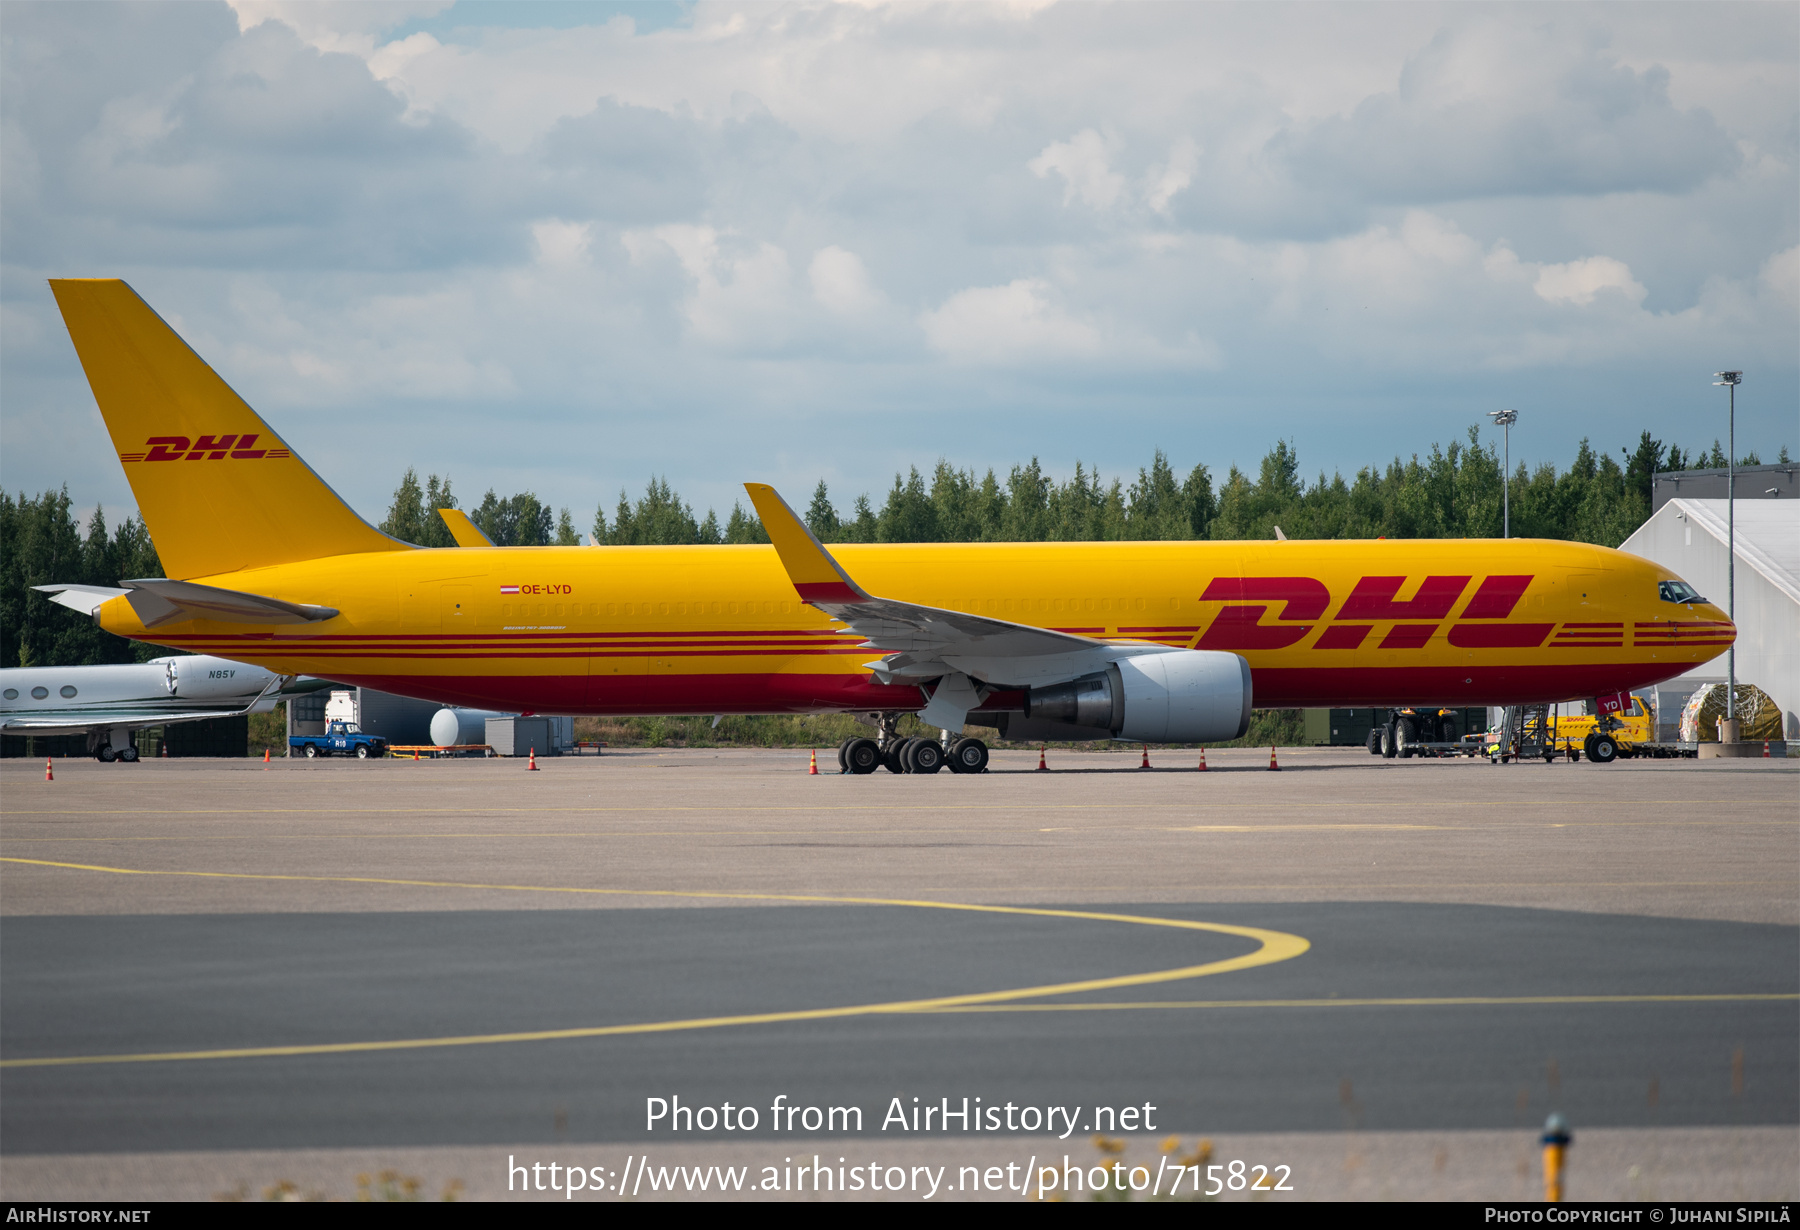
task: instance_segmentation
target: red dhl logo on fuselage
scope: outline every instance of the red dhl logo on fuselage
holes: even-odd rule
[[[281,447],[257,448],[256,444],[260,433],[248,433],[243,435],[229,434],[219,436],[203,435],[196,440],[183,436],[157,436],[146,439],[146,452],[118,454],[122,463],[172,461],[185,459],[189,461],[235,459],[245,460],[289,458],[291,450]]]
[[[1238,652],[1278,650],[1296,646],[1319,626],[1333,600],[1329,590],[1319,579],[1304,577],[1214,578],[1199,600],[1226,602],[1194,647]],[[1402,576],[1362,577],[1318,636],[1313,649],[1355,650],[1363,647],[1377,623],[1393,624],[1377,647],[1384,649],[1419,649],[1425,646],[1467,591],[1473,576],[1427,576],[1412,597],[1402,600],[1397,597],[1407,579]],[[1532,582],[1534,575],[1493,575],[1483,579],[1459,617],[1483,622],[1453,623],[1445,638],[1458,648],[1527,648],[1541,645],[1556,623],[1506,623],[1507,619]],[[1282,604],[1276,623],[1263,625],[1262,618],[1276,602]]]

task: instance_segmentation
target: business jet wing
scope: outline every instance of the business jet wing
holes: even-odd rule
[[[160,578],[147,578],[122,581],[122,588],[62,584],[33,586],[37,590],[51,595],[51,600],[92,615],[109,599],[124,596],[146,628],[182,619],[219,618],[237,622],[285,624],[325,621],[340,614],[336,608],[288,602],[284,600],[185,581]]]

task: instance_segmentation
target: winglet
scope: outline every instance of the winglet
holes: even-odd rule
[[[845,604],[871,601],[870,596],[853,582],[807,526],[772,487],[764,484],[746,483],[745,488],[800,598],[810,604]]]
[[[443,508],[437,510],[459,548],[492,547],[493,543],[485,534],[463,511],[452,508]]]

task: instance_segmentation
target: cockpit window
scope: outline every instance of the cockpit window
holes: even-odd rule
[[[1659,593],[1662,600],[1677,603],[1701,603],[1706,602],[1691,585],[1679,580],[1666,580],[1659,583]]]

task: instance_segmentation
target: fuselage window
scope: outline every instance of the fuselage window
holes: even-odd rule
[[[40,686],[32,688],[31,693],[32,698],[37,699],[45,699],[48,695],[48,691],[45,687]]]
[[[14,700],[18,698],[20,692],[15,688],[6,688],[3,693],[4,699],[9,700]]]
[[[77,697],[77,690],[74,686],[66,685],[60,688],[60,697],[71,699]]]

